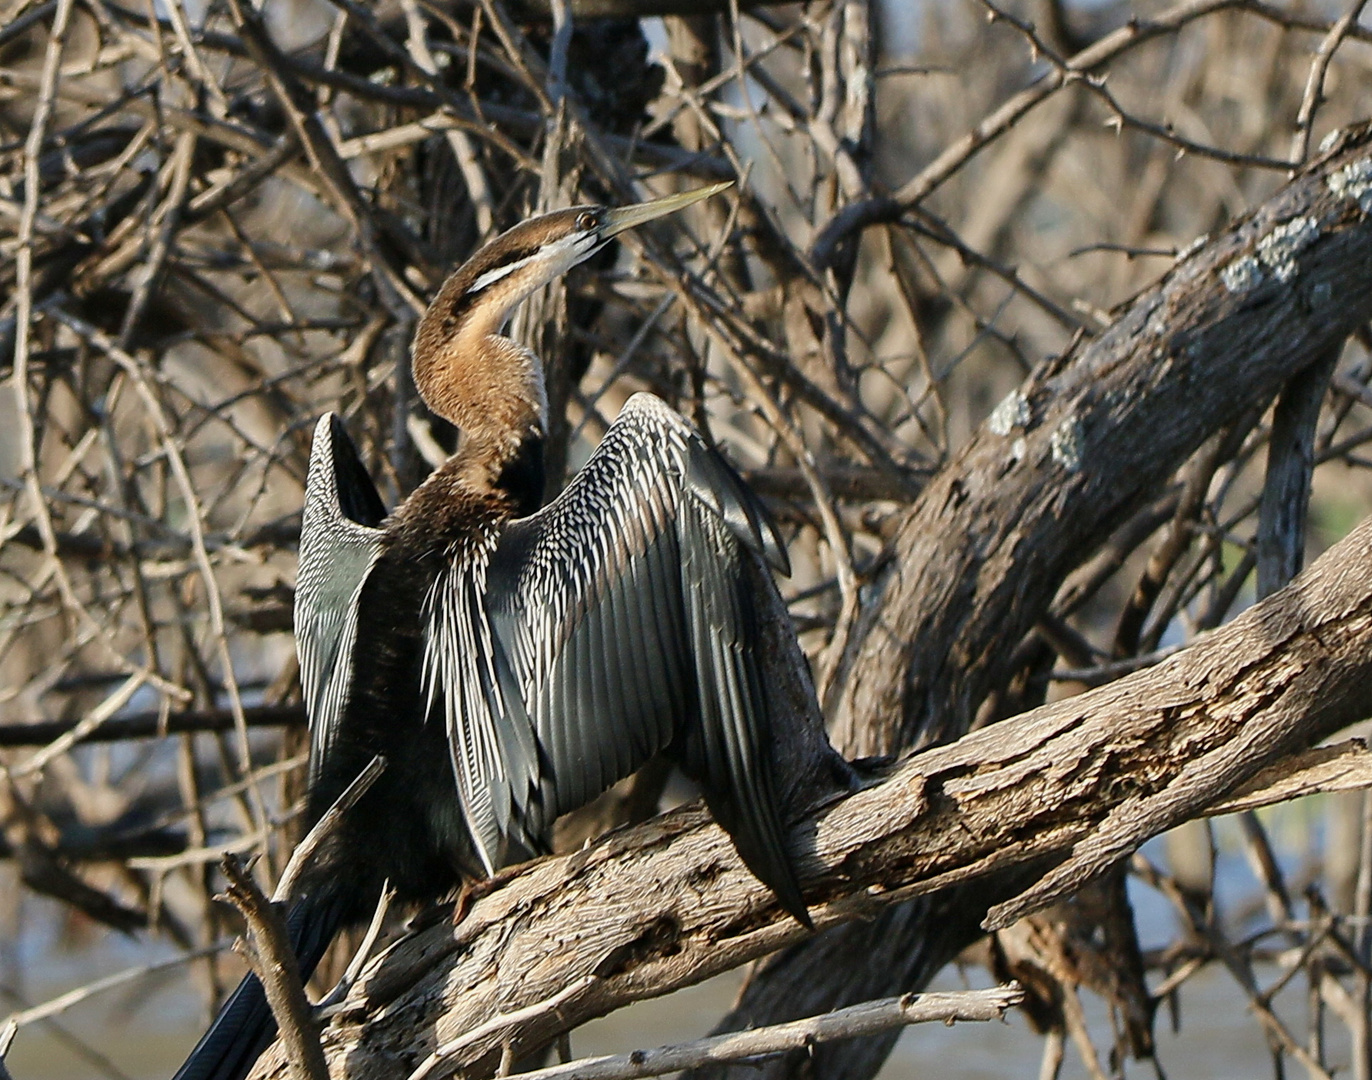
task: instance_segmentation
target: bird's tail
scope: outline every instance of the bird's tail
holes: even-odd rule
[[[276,1035],[276,1025],[261,984],[255,975],[247,975],[228,998],[209,1028],[176,1074],[173,1080],[242,1080]],[[288,935],[303,979],[308,979],[330,945],[344,918],[345,906],[339,897],[326,895],[317,897],[308,896],[293,905],[287,915]]]

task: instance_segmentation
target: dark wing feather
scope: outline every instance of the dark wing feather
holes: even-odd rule
[[[585,467],[556,501],[535,515],[508,524],[489,562],[488,608],[491,625],[517,681],[544,758],[540,828],[549,828],[554,817],[587,803],[659,751],[674,745],[749,866],[799,920],[808,921],[785,845],[766,750],[771,725],[756,654],[757,620],[745,583],[743,560],[760,554],[784,566],[784,550],[767,515],[734,472],[680,416],[649,394],[632,397]]]
[[[683,766],[701,783],[713,815],[729,833],[747,866],[776,893],[783,906],[805,925],[811,925],[786,849],[767,752],[772,726],[768,710],[768,697],[754,650],[759,636],[757,616],[749,593],[740,587],[739,551],[717,520],[703,517],[688,532],[685,578],[692,584],[686,591],[687,619],[700,680],[700,723],[684,729],[681,750]]]
[[[352,649],[357,630],[357,598],[362,585],[380,550],[382,533],[377,527],[385,515],[384,506],[340,419],[329,412],[316,425],[307,480],[295,596],[295,631],[303,692],[311,733],[311,784],[335,736],[348,693]]]

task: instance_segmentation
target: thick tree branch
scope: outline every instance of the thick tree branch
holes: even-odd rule
[[[1062,580],[1161,488],[1206,439],[1258,406],[1372,316],[1371,128],[1365,124],[1341,132],[1315,162],[1268,201],[1180,259],[1168,275],[1133,301],[1106,331],[1043,365],[1005,401],[902,515],[873,588],[842,687],[835,727],[836,741],[849,756],[890,753],[957,738],[972,725],[981,704],[1013,675],[1018,645],[1047,611]],[[868,998],[917,989],[977,934],[978,912],[1002,899],[979,883],[930,912],[883,912],[872,927],[851,927],[787,953],[753,981],[722,1029],[767,1023]],[[885,1058],[885,1048],[853,1042],[817,1051],[816,1076],[870,1076]],[[867,934],[882,942],[860,969],[839,966]],[[782,1065],[764,1075],[787,1075]]]
[[[836,736],[847,754],[890,754],[910,745],[947,740],[967,730],[982,699],[1007,679],[1015,646],[1041,617],[1063,577],[1148,498],[1217,429],[1275,394],[1278,388],[1372,317],[1372,224],[1363,205],[1372,206],[1372,129],[1365,125],[1343,132],[1329,152],[1255,211],[1179,262],[1165,278],[1134,301],[1108,330],[1062,357],[1044,364],[988,420],[958,456],[930,482],[898,527],[841,699]]]
[[[792,831],[816,925],[822,928],[872,916],[897,901],[956,885],[1055,867],[1036,887],[997,910],[997,921],[1014,917],[1076,887],[1146,839],[1193,816],[1280,758],[1372,712],[1372,525],[1369,519],[1289,586],[1161,665],[913,757],[879,785],[824,809]],[[579,991],[514,1030],[489,1028],[446,1063],[470,1076],[491,1075],[508,1044],[516,1055],[530,1052],[568,1028],[629,1002],[695,982],[802,939],[806,932],[779,911],[764,888],[745,872],[721,830],[700,810],[687,809],[605,839],[586,850],[515,869],[459,925],[434,925],[406,939],[370,965],[323,1039],[334,1073],[401,1077],[435,1047],[491,1019],[544,1001],[581,979]],[[255,1076],[281,1076],[286,1065],[278,1047],[260,1062]]]

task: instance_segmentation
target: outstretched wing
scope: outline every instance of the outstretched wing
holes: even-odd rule
[[[786,557],[773,525],[732,469],[680,416],[649,394],[632,397],[585,467],[558,499],[535,515],[507,524],[488,565],[488,610],[500,666],[518,687],[519,702],[538,739],[541,826],[589,801],[670,744],[705,790],[708,801],[750,868],[798,919],[808,922],[779,821],[766,750],[771,724],[755,645],[758,620],[746,582],[744,560],[760,553],[781,569]]]
[[[342,423],[334,413],[323,415],[315,427],[305,495],[295,597],[295,632],[304,698],[311,731],[310,781],[311,785],[335,735],[346,700],[351,672],[351,657],[357,631],[357,596],[380,549],[385,508]]]

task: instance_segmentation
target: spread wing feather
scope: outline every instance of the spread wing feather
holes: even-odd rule
[[[546,849],[542,831],[529,825],[542,821],[539,786],[542,780],[533,728],[504,650],[493,634],[486,608],[488,562],[496,540],[495,532],[469,538],[471,548],[451,552],[447,568],[437,576],[424,605],[424,647],[421,676],[428,714],[440,714],[447,730],[452,766],[463,811],[479,858],[488,874]]]
[[[422,692],[430,718],[445,724],[457,793],[478,854],[488,872],[542,851],[555,816],[583,805],[669,747],[703,787],[714,814],[729,831],[746,863],[799,919],[809,922],[785,847],[766,752],[771,727],[766,694],[752,646],[758,628],[742,562],[753,552],[784,568],[786,554],[773,525],[731,468],[675,413],[649,394],[632,397],[587,465],[560,498],[537,514],[462,538],[462,550],[451,549],[423,604]],[[312,768],[327,757],[346,703],[360,591],[381,550],[383,504],[337,417],[325,416],[316,429],[307,489],[296,597],[297,640],[312,735]]]
[[[524,712],[538,739],[542,797],[528,826],[547,830],[557,815],[579,807],[670,745],[706,790],[707,799],[751,868],[803,922],[806,912],[786,851],[765,750],[770,728],[766,694],[752,647],[758,624],[744,584],[745,547],[784,566],[785,552],[771,522],[734,472],[682,418],[650,394],[631,398],[591,459],[560,497],[537,514],[507,524],[489,562],[488,618],[519,687]]]
[[[737,562],[729,558],[729,537],[716,521],[706,518],[695,524],[703,543],[691,552],[685,574],[696,586],[687,591],[688,622],[702,682],[715,688],[714,694],[701,694],[701,723],[685,729],[682,750],[683,765],[702,782],[712,813],[731,836],[747,866],[776,893],[785,908],[808,925],[805,905],[786,854],[783,829],[777,815],[773,780],[766,763],[765,742],[770,732],[766,691],[748,639],[754,638],[757,620],[748,592],[738,589],[730,572]]]
[[[335,737],[346,700],[351,673],[351,655],[357,632],[357,596],[381,548],[382,531],[378,528],[385,515],[384,505],[339,417],[330,412],[321,418],[315,428],[308,473],[300,542],[294,618],[303,693],[311,732],[311,784]]]

